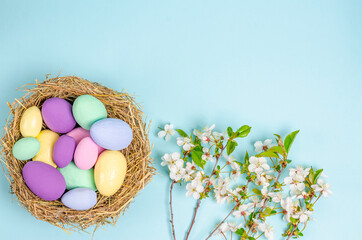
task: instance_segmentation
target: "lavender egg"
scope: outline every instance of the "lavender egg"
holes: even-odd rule
[[[96,192],[91,189],[87,188],[77,188],[67,192],[62,196],[61,200],[64,205],[72,209],[77,210],[87,210],[91,208],[96,205],[97,201],[97,196]]]
[[[76,146],[76,142],[74,138],[71,137],[66,135],[63,135],[59,137],[54,146],[53,155],[53,159],[55,163],[59,168],[63,168],[67,166],[72,160],[74,155]]]
[[[125,122],[119,119],[111,118],[105,118],[94,123],[90,130],[90,135],[94,142],[100,146],[105,149],[114,150],[121,150],[129,146],[131,142],[133,137],[133,133],[131,127]]]
[[[43,119],[46,125],[53,131],[59,133],[66,133],[70,131],[75,127],[76,123],[72,113],[72,105],[67,101],[63,99],[54,97],[48,99],[44,102],[41,110]]]
[[[25,164],[22,171],[24,180],[26,184],[33,193],[39,197],[44,200],[51,201],[59,199],[63,194],[65,192],[66,186],[65,180],[63,176],[57,169],[50,165],[42,162],[36,161],[30,161]]]

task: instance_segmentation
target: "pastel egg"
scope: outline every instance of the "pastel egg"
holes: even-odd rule
[[[72,209],[77,210],[87,210],[91,208],[96,205],[97,201],[97,196],[96,192],[91,189],[85,188],[77,188],[67,192],[62,196],[61,200],[64,205]]]
[[[98,190],[102,195],[106,196],[110,196],[116,193],[121,187],[123,183],[127,170],[127,165],[126,160],[123,154],[119,151],[105,150],[99,157],[95,166],[94,171],[95,182]]]
[[[21,118],[20,123],[20,131],[23,137],[36,137],[40,132],[42,128],[42,124],[43,122],[41,112],[39,108],[35,106],[29,107],[31,108],[26,109]]]
[[[102,147],[106,149],[113,150],[121,150],[129,146],[131,142],[133,137],[133,133],[131,127],[125,122],[119,119],[111,118],[107,118],[98,121],[93,124],[90,130],[91,136],[95,143]]]
[[[39,152],[40,148],[40,143],[38,139],[34,137],[26,137],[17,141],[14,145],[12,149],[12,152],[15,158],[19,160],[28,160],[32,158]]]
[[[34,156],[32,160],[35,161],[40,161],[48,164],[56,168],[57,166],[54,161],[53,156],[53,152],[54,146],[59,137],[60,136],[56,133],[50,130],[42,130],[38,136],[36,138],[39,140],[40,144],[40,149],[38,153]]]
[[[74,154],[76,146],[76,142],[72,137],[65,135],[63,135],[59,137],[54,146],[53,153],[53,159],[55,163],[59,168],[63,168],[67,166],[73,159]]]
[[[78,145],[81,140],[86,137],[90,137],[90,131],[85,129],[81,127],[78,127],[74,129],[66,134],[67,135],[71,137],[76,141],[76,145]]]
[[[95,97],[94,97],[90,95],[82,95],[78,97],[77,97],[73,104],[73,114],[76,121],[81,127],[87,130],[89,130],[94,122],[107,117],[107,111],[103,103]]]
[[[86,170],[79,169],[74,163],[73,161],[64,168],[59,168],[60,173],[64,176],[66,184],[66,188],[69,190],[76,188],[89,188],[95,191],[97,190],[94,179],[94,172],[93,168]]]
[[[88,170],[94,166],[97,160],[98,156],[98,149],[97,144],[89,137],[85,137],[87,138],[82,139],[77,146],[77,147],[74,154],[74,161],[77,167],[84,170]]]
[[[55,98],[50,98],[46,100],[43,104],[42,109],[42,113],[43,119],[46,125],[53,131],[59,133],[66,133],[72,130],[76,126],[76,122],[72,114],[72,105],[67,101],[63,99],[54,97]]]
[[[49,201],[52,201],[60,198],[66,189],[66,185],[65,180],[61,173],[57,169],[46,163],[40,162],[29,161],[24,165],[22,172],[24,180],[26,184],[33,193],[42,199]]]
[[[78,145],[81,140],[87,137],[90,137],[90,131],[82,128],[83,127],[79,127],[74,129],[73,130],[66,134],[67,135],[74,138],[76,142],[76,145]],[[98,155],[105,150],[103,148],[98,145],[97,144],[98,154]]]

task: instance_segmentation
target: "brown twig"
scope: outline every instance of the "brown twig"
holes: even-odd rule
[[[205,240],[209,239],[214,233],[227,219],[234,211],[237,207],[240,200],[238,202],[234,207],[229,213],[223,220],[223,221],[219,223],[219,224],[210,234]]]
[[[174,224],[173,215],[172,200],[172,194],[173,188],[175,181],[172,181],[172,183],[170,189],[170,206],[171,218],[170,222],[171,222],[172,229],[173,239],[176,240],[175,231]]]
[[[190,226],[185,240],[186,240],[188,239],[193,226],[195,222],[196,215],[201,203],[201,199],[199,199],[196,207],[195,208],[195,209],[192,221]]]

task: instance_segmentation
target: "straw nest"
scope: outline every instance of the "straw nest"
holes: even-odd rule
[[[44,82],[37,82],[34,84],[28,84],[20,88],[26,92],[23,97],[12,104],[8,103],[11,111],[2,136],[1,143],[2,166],[10,185],[10,193],[15,194],[20,204],[24,207],[34,216],[40,220],[48,222],[68,232],[70,230],[84,230],[93,225],[96,229],[105,224],[115,224],[120,216],[128,207],[139,191],[145,187],[155,173],[150,156],[151,149],[148,137],[148,124],[145,123],[145,118],[140,107],[128,93],[115,91],[97,83],[93,83],[81,78],[73,76],[49,78],[48,75]],[[131,145],[122,151],[127,160],[128,166],[128,170],[122,187],[117,193],[110,197],[102,196],[98,193],[98,201],[96,206],[87,211],[78,211],[67,208],[59,201],[46,201],[41,199],[32,193],[26,185],[22,176],[22,169],[26,162],[15,159],[12,154],[12,147],[16,141],[22,137],[19,130],[20,119],[26,109],[34,105],[40,108],[45,100],[52,97],[59,97],[73,102],[76,97],[84,94],[89,94],[94,96],[104,103],[108,112],[108,117],[118,118],[128,123],[133,130],[133,139]]]

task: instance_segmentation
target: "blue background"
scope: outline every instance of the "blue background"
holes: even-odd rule
[[[108,226],[96,232],[95,239],[170,239],[168,200],[169,181],[165,170],[160,167],[160,156],[175,149],[175,141],[166,143],[156,137],[157,127],[169,122],[189,131],[192,127],[215,123],[219,131],[230,125],[235,128],[245,123],[253,127],[251,134],[242,143],[242,148],[252,150],[253,141],[272,137],[272,133],[285,134],[297,129],[302,129],[294,144],[291,157],[295,164],[324,168],[334,193],[330,198],[321,200],[313,215],[317,220],[308,226],[304,239],[360,239],[361,194],[361,146],[362,96],[362,1],[292,1],[136,1],[14,1],[0,0],[0,110],[3,127],[8,111],[6,102],[22,95],[14,89],[35,79],[44,80],[44,74],[77,75],[118,90],[125,89],[136,96],[152,123],[150,137],[154,146],[153,155],[159,175],[138,196],[116,226]],[[0,173],[0,239],[90,239],[90,235],[82,233],[67,234],[58,228],[37,220],[19,205],[15,197],[11,197],[5,176]],[[228,210],[210,201],[202,205],[191,239],[202,239]],[[176,187],[175,196],[175,222],[178,239],[183,239],[185,230],[189,225],[195,201],[184,196],[186,190]],[[277,240],[285,224],[276,217],[274,225]]]

